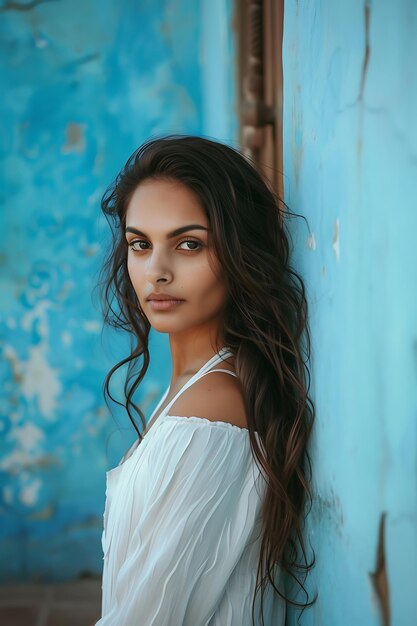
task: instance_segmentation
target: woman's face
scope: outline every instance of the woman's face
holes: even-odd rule
[[[189,188],[179,182],[149,179],[140,184],[134,192],[128,206],[126,216],[126,238],[128,245],[128,272],[142,310],[153,328],[160,332],[172,333],[208,329],[216,326],[226,295],[226,290],[218,261],[208,245],[208,219],[198,198]],[[182,301],[165,308],[170,303],[154,303],[148,299],[152,293],[165,294]],[[176,233],[180,228],[182,233]]]

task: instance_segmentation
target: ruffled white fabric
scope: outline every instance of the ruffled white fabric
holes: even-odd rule
[[[251,611],[259,557],[261,524],[260,511],[266,483],[251,452],[248,430],[227,423],[196,417],[166,415],[167,406],[141,442],[122,463],[107,473],[106,501],[102,542],[103,549],[102,616],[96,626],[252,626]],[[264,626],[285,626],[285,602],[269,587],[264,599]],[[255,624],[259,624],[260,591],[255,606]]]
[[[102,616],[96,626],[251,626],[251,604],[255,587],[257,565],[259,556],[260,506],[265,482],[252,457],[247,430],[228,424],[180,416],[162,416],[129,458],[107,474],[107,498],[103,539],[104,564]],[[285,605],[271,588],[264,602],[265,626],[285,626]]]

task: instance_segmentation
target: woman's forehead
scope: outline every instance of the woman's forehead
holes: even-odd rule
[[[165,231],[169,231],[187,224],[197,224],[208,227],[208,220],[204,209],[197,195],[184,184],[173,181],[149,180],[142,183],[136,188],[128,204],[126,214],[126,225],[137,227],[154,226],[160,229],[162,225]]]

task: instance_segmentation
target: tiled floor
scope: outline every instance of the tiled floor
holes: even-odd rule
[[[69,583],[17,585],[0,587],[0,626],[92,626],[100,618],[101,596],[101,580],[88,579]]]

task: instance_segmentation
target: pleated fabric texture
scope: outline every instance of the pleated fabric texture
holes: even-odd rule
[[[96,626],[252,626],[251,609],[259,557],[261,524],[260,511],[266,484],[262,474],[251,453],[248,430],[223,422],[194,417],[166,415],[177,395],[164,410],[136,448],[106,475],[106,498],[102,539],[103,554],[102,615]],[[285,603],[270,586],[264,598],[264,626],[285,626]],[[188,383],[192,383],[219,360],[211,359]],[[255,624],[261,624],[257,611],[260,605],[260,595],[258,591],[255,607]],[[154,414],[166,396],[166,391]]]

